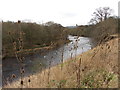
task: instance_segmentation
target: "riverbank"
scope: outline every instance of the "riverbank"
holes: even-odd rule
[[[39,53],[44,53],[48,51],[59,47],[65,44],[70,42],[70,40],[60,40],[58,41],[53,44],[48,46],[38,47],[34,47],[30,49],[24,49],[20,51],[17,51],[17,54],[20,55],[25,56],[23,57],[27,56]],[[12,51],[11,49],[11,53],[4,53],[2,56],[3,60],[5,58],[14,58],[15,56],[13,49]]]
[[[61,63],[61,60],[65,61],[66,60],[77,55],[78,55],[91,49],[92,45],[91,47],[92,41],[91,43],[91,38],[85,37],[81,37],[73,36],[69,35],[68,38],[71,42],[67,43],[62,45],[57,48],[52,49],[54,50],[49,50],[48,52],[48,50],[45,52],[39,53],[39,52],[32,55],[25,56],[24,59],[24,67],[25,71],[24,76],[28,76],[32,75],[36,73],[40,73],[42,68],[42,70],[43,70],[49,67],[49,66],[52,67],[57,65]],[[3,73],[4,81],[6,81],[8,77],[10,79],[7,81],[14,82],[16,79],[17,81],[20,77],[19,69],[20,69],[19,65],[20,65],[18,61],[17,62],[17,58],[13,57],[15,58],[5,58],[2,63],[3,67]],[[14,74],[18,77],[13,80],[11,80],[12,73],[13,74]],[[3,86],[6,85],[6,82],[3,82]],[[76,44],[77,46],[77,51],[76,48]],[[62,57],[63,56],[65,57]],[[12,62],[9,62],[10,61]]]
[[[33,75],[32,75],[29,77],[24,78],[24,82],[23,87],[30,88],[74,88],[78,87],[83,88],[117,88],[118,86],[118,37],[114,37],[116,38],[109,39],[109,40],[105,42],[100,44],[94,48],[82,54],[68,60],[63,63],[45,70],[44,70],[40,73]],[[13,83],[7,86],[4,87],[8,88],[16,88],[20,87],[20,81],[16,81],[18,82],[13,82]],[[27,81],[30,79],[30,82]]]
[[[20,22],[22,21],[14,22],[11,21],[5,22],[3,20],[2,25],[2,43],[2,50],[3,58],[10,57],[15,57],[14,52],[15,52],[25,55],[22,53],[29,54],[29,53],[32,54],[33,52],[33,55],[36,51],[39,52],[39,50],[46,50],[46,48],[49,49],[59,47],[56,45],[60,45],[62,44],[61,42],[65,43],[63,42],[65,41],[66,42],[68,35],[69,34],[65,33],[65,27],[64,27],[60,24],[56,23],[49,21],[51,22],[47,22],[44,24],[40,24],[27,22]]]

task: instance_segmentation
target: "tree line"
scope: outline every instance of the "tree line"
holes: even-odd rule
[[[44,24],[29,23],[21,22],[22,23],[7,21],[9,22],[3,22],[2,25],[3,26],[2,31],[3,48],[3,55],[5,51],[5,53],[9,53],[13,51],[13,42],[18,42],[19,31],[20,29],[23,34],[23,35],[24,49],[30,49],[43,47],[52,45],[57,47],[58,46],[68,41],[67,38],[67,34],[66,34],[63,26],[59,24],[55,23],[51,21]]]
[[[88,24],[89,25],[81,25],[74,28],[66,28],[69,30],[67,30],[69,34],[73,35],[82,36],[92,37],[93,38],[97,41],[98,41],[105,37],[106,36],[110,36],[110,35],[118,33],[119,30],[120,32],[119,26],[120,22],[120,18],[116,16],[113,16],[113,10],[111,8],[107,7],[99,7],[101,8],[97,8],[93,13],[92,17],[93,16]]]
[[[107,35],[108,36],[112,34],[118,33],[118,30],[120,30],[118,26],[120,25],[118,25],[120,22],[120,18],[118,17],[113,17],[112,14],[112,9],[108,8],[110,7],[105,7],[101,8],[101,7],[97,9],[96,10],[93,14],[93,18],[90,21],[88,25],[82,25],[74,27],[75,28],[63,27],[61,24],[55,23],[51,21],[43,24],[29,23],[21,22],[19,25],[18,22],[13,22],[9,21],[7,22],[3,22],[2,27],[3,25],[2,32],[3,30],[2,34],[3,46],[3,51],[5,51],[5,53],[9,53],[12,51],[13,47],[12,43],[15,41],[18,42],[18,38],[19,34],[18,31],[21,30],[23,34],[24,49],[30,49],[43,47],[52,45],[58,47],[58,46],[63,44],[68,41],[68,35],[73,35],[82,36],[91,37],[95,39],[97,41],[101,40],[103,38]],[[4,52],[3,53],[4,55]]]

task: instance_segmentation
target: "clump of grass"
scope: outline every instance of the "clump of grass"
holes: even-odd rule
[[[109,86],[110,82],[114,80],[116,76],[114,73],[109,72],[102,69],[101,70],[97,69],[98,70],[94,70],[90,72],[85,76],[84,77],[81,82],[82,89],[83,88],[94,88],[94,87],[98,88],[105,87],[109,88]]]

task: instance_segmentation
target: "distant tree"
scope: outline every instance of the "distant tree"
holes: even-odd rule
[[[47,22],[45,24],[46,26],[50,26],[56,24],[52,21]]]
[[[112,16],[112,14],[113,10],[108,7],[99,7],[101,8],[97,8],[95,12],[93,13],[93,17],[90,21],[89,23],[94,24],[105,20],[111,16]]]

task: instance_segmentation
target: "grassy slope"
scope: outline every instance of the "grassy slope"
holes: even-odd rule
[[[57,88],[61,87],[68,88],[74,88],[78,87],[89,88],[95,87],[94,88],[100,87],[101,88],[107,88],[111,87],[114,88],[118,87],[118,76],[117,78],[118,72],[118,38],[115,38],[90,50],[80,55],[75,58],[70,59],[62,64],[55,66],[49,69],[47,69],[35,75],[30,76],[31,83],[28,83],[28,77],[24,78],[24,87],[26,87],[33,88],[31,87],[42,88],[48,87]],[[20,82],[18,81],[4,87],[20,87]],[[61,69],[62,66],[62,71]],[[81,59],[81,63],[80,61]],[[80,78],[79,76],[80,74]],[[80,80],[80,84],[79,82]]]

